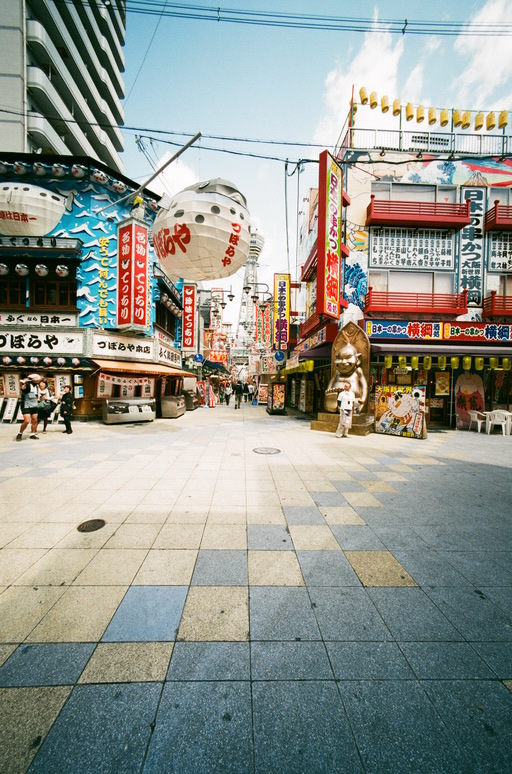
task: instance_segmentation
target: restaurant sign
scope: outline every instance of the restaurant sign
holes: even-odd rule
[[[469,341],[504,342],[512,341],[512,325],[489,322],[461,321],[445,322],[395,321],[373,320],[365,320],[364,329],[368,337],[372,340],[380,339],[405,340]]]

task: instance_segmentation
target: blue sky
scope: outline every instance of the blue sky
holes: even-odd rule
[[[468,110],[512,109],[512,38],[400,35],[369,29],[365,33],[298,30],[162,17],[127,13],[125,124],[145,130],[139,133],[155,138],[145,141],[151,158],[159,165],[177,149],[158,140],[157,129],[182,133],[170,138],[180,145],[197,132],[225,137],[308,143],[331,147],[335,144],[348,111],[352,85],[360,86],[405,102]],[[259,280],[271,283],[272,273],[288,269],[285,206],[284,159],[289,158],[291,170],[298,158],[315,159],[322,148],[251,144],[205,138],[167,169],[164,191],[176,192],[196,181],[220,176],[232,180],[247,198],[252,224],[266,239],[260,262]],[[512,4],[509,0],[404,2],[346,2],[342,0],[225,0],[193,0],[195,6],[223,8],[388,19],[512,23]],[[316,182],[316,165],[306,164],[297,191],[297,174],[287,179],[290,269],[294,272],[297,203]],[[136,145],[133,131],[126,132],[124,160],[126,175],[141,182],[152,174],[153,167]],[[358,126],[374,126],[384,119],[379,109],[371,112],[367,108],[358,112]],[[281,158],[281,162],[209,151],[208,146]],[[239,296],[243,277],[242,269],[230,281],[212,284],[230,286]]]

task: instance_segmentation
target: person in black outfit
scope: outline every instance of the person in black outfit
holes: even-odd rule
[[[74,400],[71,390],[71,385],[65,385],[63,394],[59,401],[61,405],[60,408],[60,413],[63,418],[66,429],[62,432],[69,434],[73,432],[71,428],[71,419]]]
[[[247,403],[249,394],[249,388],[247,382],[244,382],[243,387],[243,391],[244,403]]]
[[[241,399],[243,394],[243,387],[240,381],[236,381],[234,386],[235,404],[235,410],[240,408]]]

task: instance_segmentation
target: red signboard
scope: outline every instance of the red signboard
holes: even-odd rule
[[[342,171],[328,151],[320,153],[319,162],[318,225],[317,256],[317,285],[316,312],[337,320],[340,315],[340,266],[341,244],[342,204]]]
[[[290,292],[290,274],[274,274],[274,322],[273,341],[274,345],[277,350],[287,350],[289,346]]]
[[[195,316],[196,298],[196,287],[193,285],[183,285],[183,334],[182,349],[187,350],[196,350],[196,320]]]
[[[117,263],[118,277],[117,310],[116,327],[123,329],[146,330],[149,324],[148,303],[149,270],[148,251],[148,228],[135,220],[127,220],[120,225],[118,231],[118,258]]]

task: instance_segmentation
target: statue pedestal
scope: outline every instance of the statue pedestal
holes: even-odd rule
[[[374,431],[374,417],[364,413],[353,415],[352,426],[348,433],[351,435],[366,436]],[[326,412],[319,412],[317,419],[311,422],[311,429],[321,431],[335,433],[339,422],[339,415]]]

